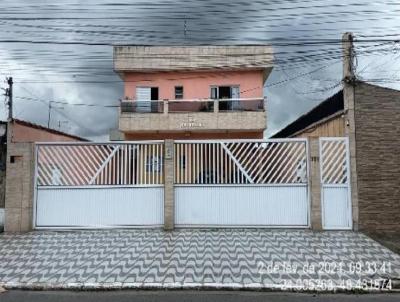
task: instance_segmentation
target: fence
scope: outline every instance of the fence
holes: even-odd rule
[[[37,144],[36,187],[35,224],[36,228],[59,227],[79,228],[86,227],[104,227],[161,226],[163,222],[163,185],[164,181],[163,170],[164,146],[162,142],[152,142],[116,143],[97,144],[93,143],[69,143]]]
[[[287,227],[303,228],[310,226],[310,187],[308,143],[307,139],[276,139],[272,140],[239,140],[175,141],[172,148],[165,149],[164,141],[113,143],[37,143],[36,155],[34,220],[36,228],[137,227],[162,226],[164,222],[164,206],[175,211],[173,215],[166,211],[166,215],[174,220],[173,224],[179,227]],[[319,148],[320,158],[322,222],[325,229],[351,229],[350,188],[348,142],[347,138],[321,138]],[[312,183],[313,189],[319,185],[317,181]],[[164,199],[164,185],[168,190]],[[164,184],[166,176],[169,181]]]
[[[238,99],[189,99],[167,100],[159,101],[161,100],[127,100],[121,101],[121,113],[174,113],[197,112],[221,112],[244,111],[265,111],[265,102],[264,98],[240,98]]]
[[[37,149],[38,159],[38,186],[80,186],[103,185],[115,186],[116,185],[154,185],[163,183],[163,153],[164,147],[162,143],[158,142],[153,143],[101,144],[64,144],[38,145]]]
[[[175,159],[176,163],[175,180],[175,184],[280,184],[303,183],[307,183],[307,158],[306,141],[302,140],[271,140],[265,141],[199,142],[193,142],[180,141],[175,144]]]
[[[248,226],[281,226],[296,227],[308,225],[308,209],[309,199],[308,188],[307,141],[303,139],[287,139],[281,140],[199,141],[175,141],[175,190],[176,194],[175,205],[175,217],[177,226]]]

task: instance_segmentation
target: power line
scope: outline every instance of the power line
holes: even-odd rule
[[[41,40],[5,39],[1,39],[0,43],[18,43],[29,44],[68,45],[73,45],[96,46],[129,46],[129,44],[119,43],[95,42],[73,41],[51,41]],[[301,40],[294,42],[289,42],[294,40],[292,39],[286,41],[282,39],[278,39],[274,40],[263,40],[264,44],[265,43],[273,42],[275,46],[295,46],[318,45],[325,45],[340,44],[342,40],[338,39],[326,39],[318,41],[319,40],[311,40],[307,41]],[[388,38],[375,38],[371,39],[360,40],[362,39],[355,40],[355,42],[360,43],[365,43],[388,42],[398,42],[400,39]],[[198,44],[192,46],[200,46],[205,44]],[[162,46],[162,44],[159,45]]]
[[[16,98],[21,100],[36,101],[42,102],[59,104],[63,105],[78,106],[93,107],[112,108],[118,108],[121,106],[119,105],[103,105],[99,104],[81,103],[71,103],[63,101],[46,100],[37,98],[23,97],[18,96]]]

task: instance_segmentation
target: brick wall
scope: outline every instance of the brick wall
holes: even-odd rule
[[[13,122],[8,123],[7,140],[6,176],[5,199],[5,221],[4,230],[7,232],[21,232],[30,231],[32,228],[34,188],[34,142],[47,141],[77,141],[79,138],[23,121],[14,120]]]
[[[359,224],[360,230],[370,232],[400,232],[400,91],[393,90],[359,82],[355,89],[355,113],[356,147],[358,181],[359,203]]]
[[[34,159],[34,147],[33,143],[9,143],[8,146],[7,155],[6,192],[5,215],[5,225],[4,230],[8,232],[22,232],[32,230],[32,224],[33,190]]]

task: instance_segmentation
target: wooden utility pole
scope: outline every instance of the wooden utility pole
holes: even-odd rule
[[[49,101],[48,106],[48,120],[47,127],[50,128],[51,116],[52,105],[52,101]]]
[[[8,99],[7,106],[8,104],[8,120],[11,121],[13,117],[13,79],[14,78],[11,77],[7,78],[7,83],[9,87],[6,90],[6,95]]]
[[[345,116],[345,133],[349,140],[350,164],[351,203],[352,207],[353,229],[358,231],[358,195],[357,176],[356,153],[356,138],[355,115],[355,90],[356,82],[354,60],[355,54],[353,42],[353,37],[352,33],[344,33],[342,38],[343,56],[343,92]]]

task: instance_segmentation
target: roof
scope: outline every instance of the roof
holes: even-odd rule
[[[12,121],[21,125],[49,132],[55,134],[60,135],[71,138],[76,140],[83,141],[88,141],[87,139],[77,136],[66,133],[61,131],[46,127],[40,125],[25,121],[13,118],[13,120]]]
[[[304,114],[294,121],[273,135],[271,138],[284,138],[289,137],[300,131],[305,129],[311,125],[316,123],[331,116],[343,111],[344,109],[343,90],[338,91],[338,92],[322,102],[308,112]]]
[[[264,70],[265,73],[270,72],[273,66],[273,51],[270,45],[198,45],[194,46],[182,45],[171,46],[127,45],[118,45],[114,47],[114,70],[120,73],[127,72],[144,72],[167,71],[192,71],[216,69],[232,70],[243,69],[243,68]]]

